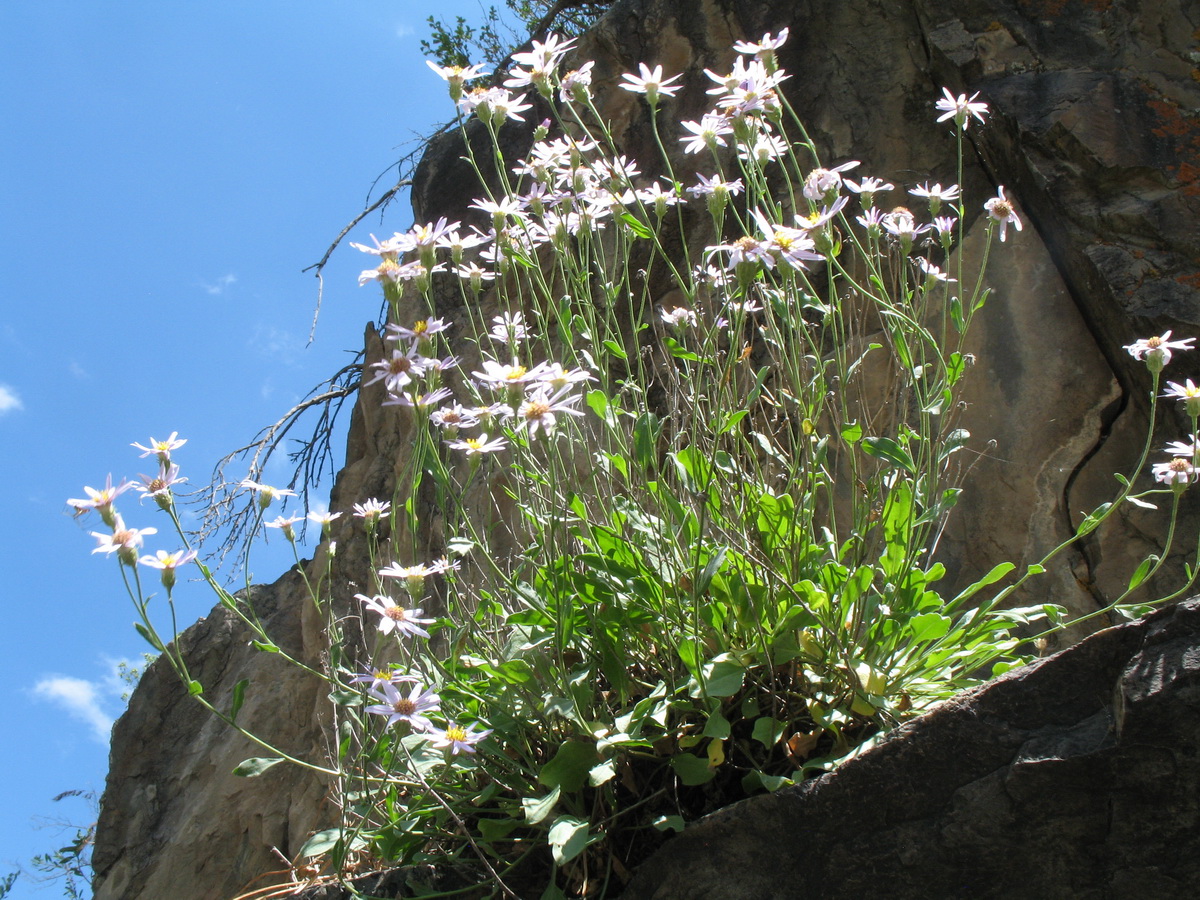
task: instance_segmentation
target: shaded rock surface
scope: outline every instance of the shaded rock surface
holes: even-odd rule
[[[728,70],[733,41],[789,26],[793,35],[779,60],[794,75],[785,88],[827,163],[861,159],[861,170],[899,186],[885,202],[908,203],[902,190],[922,181],[956,182],[954,138],[931,109],[942,88],[981,94],[994,110],[989,127],[971,129],[963,184],[980,201],[1005,184],[1026,225],[995,253],[989,278],[994,292],[972,338],[979,363],[968,377],[964,425],[975,437],[968,493],[938,553],[962,584],[1001,559],[1028,563],[1071,535],[1082,514],[1113,494],[1112,472],[1127,471],[1139,454],[1147,420],[1149,377],[1121,345],[1173,328],[1178,336],[1200,332],[1200,43],[1200,10],[1180,0],[847,0],[838,4],[800,0],[621,0],[581,45],[580,56],[595,59],[596,98],[622,148],[651,178],[658,171],[644,103],[614,85],[641,60],[685,75],[685,90],[663,105],[668,120],[697,119],[707,107],[705,68]],[[244,757],[262,754],[189,701],[171,672],[158,665],[147,672],[115,734],[95,853],[97,900],[223,900],[294,854],[309,832],[334,823],[321,779],[280,766],[255,781],[235,780],[227,773]],[[245,645],[245,637],[218,611],[184,635],[184,645],[207,695],[226,707],[235,682],[250,676],[253,686],[242,714],[248,724],[315,762],[324,756],[319,693]],[[1060,603],[1077,613],[1092,611],[1118,594],[1136,563],[1161,544],[1162,515],[1130,507],[1099,533],[1076,543],[1025,599]],[[362,390],[330,509],[343,510],[368,497],[389,497],[412,454],[405,413],[380,407],[380,387]],[[462,163],[459,134],[434,141],[419,171],[412,198],[417,220],[472,218],[466,207],[478,193]],[[320,628],[291,573],[264,593],[274,624],[307,660],[320,653]],[[368,581],[365,540],[344,516],[336,528],[335,591],[344,604]],[[503,484],[484,484],[463,502],[481,515],[494,515]],[[1200,379],[1196,356],[1181,355],[1166,373],[1171,380]],[[1157,441],[1184,439],[1187,423],[1166,409]],[[978,256],[984,224],[976,217],[961,252]],[[528,146],[528,134],[510,125],[503,138],[515,155]],[[1193,506],[1185,511],[1182,542],[1192,541],[1199,518]],[[367,328],[367,362],[381,358],[384,344]],[[448,284],[440,314],[453,318],[462,313]],[[689,176],[701,163],[676,151],[675,163]],[[435,558],[443,549],[419,534],[415,543]],[[871,869],[872,860],[841,855],[845,864]],[[1173,753],[1169,731],[1152,754]]]
[[[1200,865],[1200,600],[1193,600],[1135,622],[1105,630],[1056,655],[999,678],[902,727],[877,746],[832,774],[724,809],[689,828],[640,867],[622,900],[749,900],[883,896],[891,898],[1194,898]]]

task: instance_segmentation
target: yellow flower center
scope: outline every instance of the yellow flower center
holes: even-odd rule
[[[538,401],[528,401],[524,410],[524,415],[527,420],[531,420],[538,419],[550,412],[550,406],[546,403]]]
[[[467,732],[464,727],[456,725],[450,725],[445,732],[447,739],[451,741],[465,741],[467,738]]]
[[[386,607],[384,613],[388,618],[398,622],[406,621],[407,616],[407,612],[406,608],[399,606]]]

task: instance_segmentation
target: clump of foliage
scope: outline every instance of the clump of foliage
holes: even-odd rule
[[[532,37],[540,38],[552,27],[558,33],[572,38],[585,32],[611,4],[611,0],[505,0],[505,11],[491,5],[484,11],[482,24],[471,24],[465,17],[456,16],[452,25],[447,20],[434,16],[427,17],[430,37],[421,41],[421,51],[438,65],[468,67],[477,63],[492,68],[501,65],[517,47]]]
[[[294,659],[262,627],[249,591],[233,595],[196,563],[223,606],[252,632],[256,647],[329,684],[331,758],[301,761],[265,743],[239,715],[251,684],[239,681],[228,697],[211,696],[151,615],[146,570],[158,571],[170,610],[177,571],[195,560],[175,507],[177,435],[139,448],[160,462],[140,491],[162,509],[186,547],[142,556],[147,529],[127,527],[114,502],[132,484],[107,485],[72,504],[103,519],[96,550],[117,557],[139,617],[138,629],[201,704],[268,752],[238,767],[247,778],[289,761],[330,782],[343,817],[308,841],[300,856],[329,861],[328,878],[377,866],[411,867],[410,891],[420,893],[425,866],[461,871],[464,882],[510,898],[537,876],[542,897],[609,897],[657,840],[718,806],[834,768],[898,724],[1028,656],[1017,630],[1058,628],[1065,611],[1050,604],[1012,610],[1005,602],[1062,547],[1017,577],[1003,560],[967,587],[945,592],[937,542],[960,500],[971,438],[958,421],[960,391],[973,372],[964,341],[988,299],[983,270],[1020,216],[1002,188],[981,207],[987,246],[977,267],[959,253],[969,209],[958,185],[912,185],[923,210],[880,204],[895,185],[821,159],[787,101],[775,53],[787,32],[740,44],[734,68],[710,75],[716,105],[698,121],[669,120],[679,79],[642,63],[620,86],[643,97],[659,157],[641,162],[622,156],[591,96],[591,62],[565,63],[574,42],[554,34],[513,56],[505,87],[471,88],[481,65],[436,64],[468,130],[485,130],[495,152],[463,151],[480,181],[477,228],[442,219],[358,248],[373,259],[359,283],[379,285],[389,309],[385,358],[368,365],[364,388],[398,413],[410,438],[391,495],[310,517],[326,539],[318,563],[298,565],[328,638],[321,660]],[[1076,537],[1097,529],[1121,502],[1164,493],[1174,504],[1195,479],[1200,448],[1194,435],[1153,470],[1160,487],[1134,494],[1132,477],[1081,525]],[[372,580],[350,599],[338,576],[333,528],[343,514],[365,533]],[[551,114],[523,160],[503,158],[498,131],[531,108],[531,91]],[[299,515],[265,517],[293,492],[246,480],[258,512],[250,535],[270,527],[296,547]],[[986,104],[948,91],[935,105],[962,148],[969,125],[983,126]],[[1155,373],[1192,342],[1165,335],[1129,346]],[[1172,549],[1146,560],[1107,611],[1141,613],[1131,598]],[[459,291],[462,318],[442,319],[433,298],[436,280]],[[1197,424],[1200,393],[1190,384],[1169,386]],[[457,329],[460,360],[445,341]],[[427,539],[446,555],[423,557]]]

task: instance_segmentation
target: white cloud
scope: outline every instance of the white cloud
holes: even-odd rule
[[[289,331],[265,324],[259,324],[255,328],[246,345],[261,355],[286,366],[295,366],[305,347],[305,340]]]
[[[100,708],[99,701],[100,692],[96,684],[79,678],[55,675],[44,678],[34,686],[35,696],[59,705],[69,716],[89,726],[95,739],[104,744],[109,743],[114,720]]]
[[[201,282],[207,293],[211,295],[218,295],[223,294],[228,287],[237,282],[237,276],[231,273],[219,277],[214,284],[210,284]]]
[[[403,39],[412,36],[415,32],[413,27],[404,23],[397,25],[395,31],[396,37]]]
[[[0,384],[0,415],[12,411],[18,411],[24,408],[21,400],[13,388],[4,384]]]
[[[84,380],[91,377],[89,373],[84,369],[82,365],[75,361],[71,361],[68,368],[71,375],[80,380]]]

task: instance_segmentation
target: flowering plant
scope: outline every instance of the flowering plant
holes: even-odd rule
[[[431,66],[444,80],[469,132],[482,129],[491,140],[491,156],[463,143],[484,194],[471,232],[445,218],[358,248],[372,258],[359,284],[379,284],[390,310],[384,358],[368,365],[362,400],[396,408],[412,438],[390,498],[371,498],[353,506],[369,555],[371,584],[351,602],[331,582],[335,544],[327,542],[321,577],[301,566],[330,648],[321,662],[290,660],[330,684],[334,710],[330,760],[301,763],[332,782],[344,816],[307,843],[305,856],[330,855],[336,873],[355,860],[410,865],[455,860],[511,897],[513,880],[550,872],[546,896],[601,896],[654,844],[644,834],[667,834],[718,805],[829,770],[886,731],[988,675],[1028,659],[1022,636],[1060,626],[1065,611],[1051,604],[1012,610],[1004,602],[1063,547],[1000,590],[1015,566],[1002,561],[970,585],[942,594],[938,540],[963,492],[963,451],[971,438],[957,420],[972,319],[985,307],[984,268],[995,237],[1022,223],[1003,187],[981,207],[987,236],[982,265],[969,271],[960,251],[969,210],[959,185],[921,184],[908,189],[927,209],[877,204],[897,187],[871,175],[857,176],[858,160],[828,166],[820,158],[781,91],[786,32],[740,43],[730,72],[706,71],[715,105],[699,120],[680,124],[680,157],[661,125],[681,77],[641,63],[619,86],[647,105],[657,161],[627,159],[618,152],[590,93],[592,62],[564,67],[575,42],[552,37],[516,57],[505,86],[471,87],[477,68]],[[145,536],[155,531],[126,527],[113,504],[128,482],[70,502],[103,517],[97,550],[117,554],[140,614],[139,631],[165,656],[200,703],[208,703],[185,658],[158,634],[142,592],[139,565],[160,569],[169,602],[178,567],[194,561],[194,550],[138,557]],[[1168,487],[1135,495],[1126,479],[1117,500],[1085,519],[1077,537],[1097,528],[1120,502],[1164,490],[1177,498],[1195,478],[1199,442],[1181,443],[1153,474]],[[506,160],[499,130],[536,102],[552,112],[522,160]],[[181,534],[170,485],[177,482],[176,436],[149,444],[162,466],[153,494]],[[946,95],[935,104],[959,142],[972,121],[987,122],[978,96]],[[1139,341],[1127,348],[1155,377],[1192,339]],[[282,654],[242,596],[229,595],[198,562],[222,602],[255,633],[256,647]],[[297,516],[263,522],[265,511],[290,493],[253,481],[260,522],[295,544]],[[1161,555],[1143,565],[1110,610],[1129,609],[1128,596],[1159,568]],[[1192,383],[1169,385],[1196,426],[1199,394]],[[459,292],[461,318],[434,301],[435,288]],[[270,747],[271,756],[244,763],[244,775],[291,757]],[[237,691],[232,710],[211,709],[237,729]],[[317,517],[327,541],[337,512]],[[418,534],[445,556],[420,555]],[[418,498],[432,492],[436,516]]]

